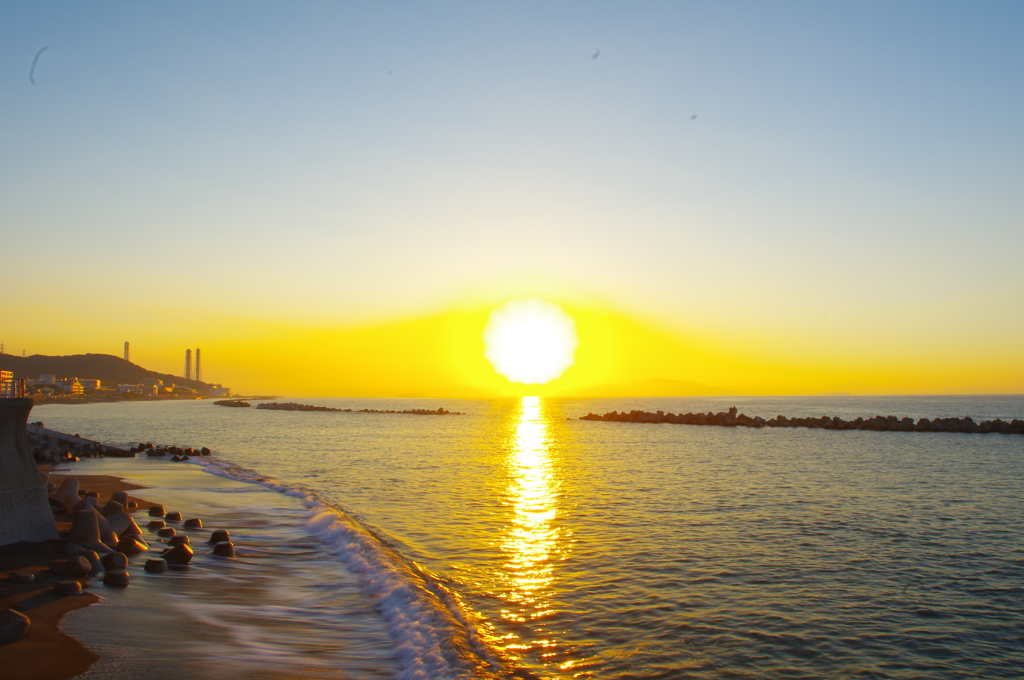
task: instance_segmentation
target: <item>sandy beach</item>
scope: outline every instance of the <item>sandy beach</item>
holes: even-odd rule
[[[104,586],[102,574],[81,578],[82,595],[60,597],[52,591],[53,584],[71,577],[57,573],[67,558],[62,541],[14,544],[0,550],[0,606],[17,608],[32,619],[27,637],[0,648],[0,663],[16,672],[11,678],[106,680],[160,680],[172,673],[175,677],[277,680],[287,678],[395,677],[394,645],[372,600],[363,593],[358,578],[341,567],[336,558],[303,529],[309,513],[300,499],[258,485],[207,473],[201,465],[144,457],[83,459],[51,471],[50,480],[59,485],[65,475],[79,479],[81,489],[98,492],[101,504],[115,491],[127,491],[140,506],[133,514],[150,549],[128,558],[129,587]],[[195,553],[187,568],[147,574],[142,565],[159,556],[168,541],[149,529],[148,507],[156,504],[203,521],[203,528],[185,528],[182,522],[168,521],[166,525],[189,537]],[[208,541],[215,529],[228,529],[238,552],[234,558],[217,557]],[[14,570],[33,570],[37,583],[16,586],[6,578]],[[68,530],[71,518],[63,513],[55,515],[60,530]]]
[[[60,620],[70,611],[98,602],[100,598],[92,592],[84,591],[79,595],[63,596],[54,593],[52,589],[55,584],[70,577],[59,573],[59,568],[67,559],[62,540],[38,543],[18,543],[0,547],[0,610],[12,608],[31,618],[28,634],[20,641],[0,647],[0,667],[4,668],[4,677],[13,680],[63,680],[75,677],[86,671],[100,658],[80,642],[59,629]],[[115,475],[74,475],[79,480],[80,488],[98,493],[101,503],[105,503],[114,491],[131,491],[144,487],[126,482]],[[14,584],[7,579],[12,571],[28,571],[34,574],[36,582],[29,584]],[[66,531],[70,528],[71,516],[59,512],[55,517],[59,531]],[[129,494],[139,505],[139,511],[144,512],[153,504]],[[98,581],[94,576],[79,579],[84,588]],[[55,472],[50,466],[40,466],[42,472]]]

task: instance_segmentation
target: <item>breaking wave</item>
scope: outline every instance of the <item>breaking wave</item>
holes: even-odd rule
[[[340,509],[322,499],[313,491],[284,484],[253,471],[221,460],[192,459],[209,473],[240,481],[254,483],[301,500],[308,511],[304,529],[327,546],[328,550],[359,578],[364,592],[373,597],[396,645],[400,680],[439,680],[451,678],[468,678],[488,680],[515,676],[508,663],[489,647],[477,631],[476,617],[441,580],[389,547],[385,540]]]

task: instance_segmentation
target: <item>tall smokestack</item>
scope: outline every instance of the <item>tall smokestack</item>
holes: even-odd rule
[[[125,340],[124,347],[124,360],[126,361],[130,361],[130,351],[129,342]]]
[[[202,382],[201,357],[201,351],[198,347],[195,351],[195,375],[194,380]]]
[[[186,349],[185,356],[185,362],[184,373],[183,377],[187,380],[192,380],[192,368],[191,353],[191,349]]]

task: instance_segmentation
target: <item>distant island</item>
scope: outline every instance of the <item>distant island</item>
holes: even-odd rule
[[[75,403],[106,401],[168,399],[192,399],[216,396],[230,396],[230,389],[219,385],[151,371],[114,355],[92,353],[62,356],[33,355],[28,357],[0,354],[0,382],[4,391],[12,390],[15,384],[24,385],[25,395],[38,403],[56,402]]]

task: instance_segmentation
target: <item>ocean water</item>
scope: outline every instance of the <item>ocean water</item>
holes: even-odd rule
[[[668,398],[581,400],[517,399],[496,401],[288,399],[343,408],[437,408],[466,412],[460,416],[282,412],[217,407],[210,402],[132,403],[40,407],[31,416],[51,427],[114,444],[145,442],[210,447],[216,454],[193,465],[154,460],[81,462],[80,471],[125,469],[131,475],[185,475],[151,493],[177,493],[184,503],[193,479],[215,480],[194,502],[244,533],[251,506],[275,555],[296,544],[311,554],[306,584],[287,560],[272,561],[274,603],[294,614],[275,621],[246,611],[246,602],[215,603],[271,638],[275,627],[311,638],[301,654],[263,650],[285,677],[790,678],[1020,678],[1024,662],[1024,436],[703,427],[578,421],[580,415],[611,410],[722,411],[733,405],[750,416],[856,416],[1024,418],[1024,397],[999,397]],[[180,591],[180,610],[214,597],[216,589],[200,585]],[[226,565],[215,569],[243,590],[261,575]],[[74,622],[87,644],[107,644],[84,625],[103,608],[88,608]],[[192,616],[185,637],[202,638],[207,622]],[[212,642],[205,654],[245,657]]]

